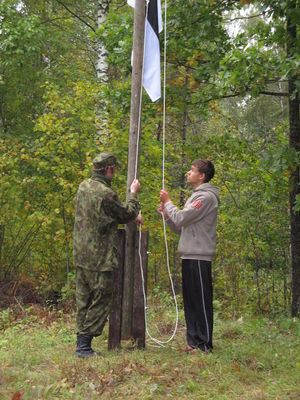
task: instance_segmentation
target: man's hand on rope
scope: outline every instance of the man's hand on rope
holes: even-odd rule
[[[160,193],[160,201],[164,204],[170,201],[171,200],[168,192],[164,189],[162,189]]]
[[[158,207],[158,210],[157,210],[159,214],[163,215],[164,211],[164,204],[161,202]]]
[[[144,219],[140,213],[136,218],[135,221],[136,224],[139,225],[143,225],[144,221]]]
[[[140,190],[140,184],[138,180],[136,179],[134,179],[130,187],[131,194],[132,193],[138,193]]]
[[[158,210],[157,210],[160,215],[166,220],[168,220],[168,216],[166,212],[164,207],[164,203],[161,202],[159,205]]]

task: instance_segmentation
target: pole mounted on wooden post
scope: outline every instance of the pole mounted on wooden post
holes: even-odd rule
[[[140,112],[141,91],[144,43],[145,13],[145,0],[139,0],[135,1],[134,16],[133,55],[132,78],[131,104],[128,158],[127,183],[127,201],[129,196],[130,186],[135,176],[135,172],[138,177],[139,166],[139,145],[138,134],[140,130],[139,124],[141,119]],[[124,275],[123,300],[122,313],[122,338],[124,339],[132,337],[132,321],[133,299],[133,283],[135,252],[136,224],[131,223],[126,225],[126,241],[125,252]]]

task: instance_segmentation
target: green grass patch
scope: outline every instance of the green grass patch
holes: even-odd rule
[[[16,399],[79,399],[166,399],[208,399],[225,400],[300,399],[300,320],[285,318],[274,321],[260,317],[235,320],[215,320],[214,352],[210,354],[197,353],[193,355],[182,352],[185,342],[184,315],[180,312],[179,330],[172,343],[163,348],[158,348],[148,342],[145,350],[132,350],[131,343],[123,342],[121,350],[108,352],[107,347],[107,326],[103,335],[93,340],[93,347],[102,354],[87,361],[75,358],[75,330],[74,315],[46,309],[28,308],[16,317],[13,311],[2,311],[0,317],[0,400],[12,399],[14,394]],[[153,310],[149,311],[149,326],[153,335],[162,335],[162,340],[172,334],[174,314],[171,308],[162,310],[160,305],[153,304]]]

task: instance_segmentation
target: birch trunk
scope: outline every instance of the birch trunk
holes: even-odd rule
[[[96,68],[97,72],[97,78],[98,78],[100,82],[107,82],[108,80],[108,71],[107,56],[107,52],[105,47],[103,43],[100,39],[98,39],[97,44],[97,64]],[[107,0],[98,0],[98,6],[97,21],[98,29],[100,29],[103,25],[105,23],[108,10],[109,6],[109,1]]]
[[[100,141],[101,144],[107,143],[109,139],[109,136],[107,131],[108,123],[107,106],[107,102],[102,95],[100,97],[97,112],[98,119],[96,127],[98,135],[96,142],[96,146],[98,146]],[[108,83],[108,75],[107,52],[103,42],[98,37],[96,44],[97,59],[96,66],[96,71],[99,84],[104,84]],[[105,22],[109,7],[109,0],[98,0],[97,5],[98,5],[97,20],[97,24],[99,30]]]

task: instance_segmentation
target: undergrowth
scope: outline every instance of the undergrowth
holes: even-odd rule
[[[214,353],[208,354],[198,353],[194,355],[186,354],[182,349],[185,344],[184,316],[181,307],[179,315],[179,325],[176,337],[170,344],[163,348],[155,347],[154,343],[147,342],[145,350],[132,350],[132,342],[122,342],[122,349],[108,352],[107,347],[108,326],[102,336],[93,340],[93,347],[102,354],[89,360],[79,360],[74,356],[75,344],[75,327],[74,314],[33,306],[28,308],[3,310],[0,314],[0,400],[21,399],[72,399],[81,400],[92,399],[183,399],[252,400],[275,399],[279,400],[300,398],[300,320],[285,318],[274,320],[261,317],[242,317],[237,320],[224,320],[216,318],[214,330]],[[173,307],[165,302],[159,303],[158,298],[149,303],[148,322],[152,335],[161,338],[166,338],[172,334],[175,318]]]

